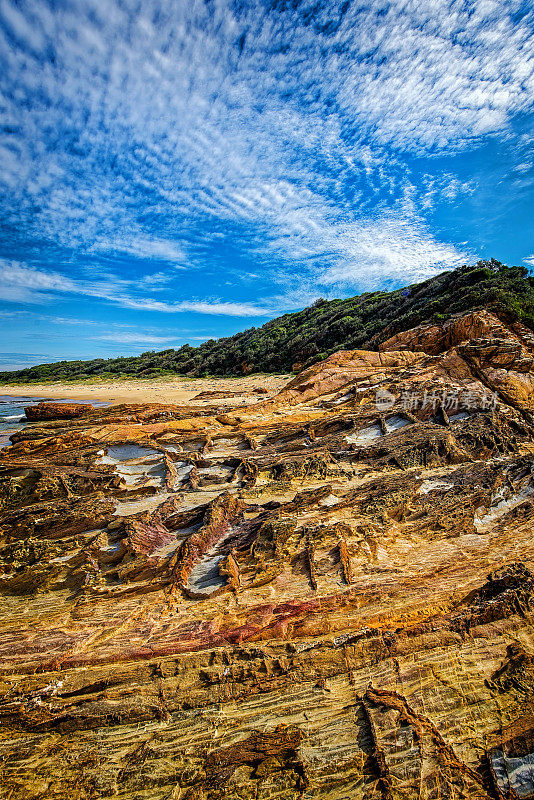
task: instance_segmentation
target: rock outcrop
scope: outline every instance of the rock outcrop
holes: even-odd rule
[[[65,403],[41,402],[36,405],[27,407],[26,406],[25,411],[26,418],[30,421],[57,420],[67,420],[82,416],[90,411],[94,410],[94,406],[90,404],[80,403]]]
[[[190,800],[302,798],[385,800],[432,798],[526,798],[534,796],[534,626],[534,391],[529,333],[485,313],[406,333],[380,352],[342,351],[300,374],[273,399],[229,410],[210,395],[203,406],[136,405],[91,409],[68,420],[44,416],[13,436],[13,445],[0,454],[0,750],[3,796],[24,799],[105,797]]]
[[[385,352],[406,350],[416,352],[420,351],[432,355],[438,355],[464,342],[482,337],[495,336],[506,338],[512,334],[511,329],[505,329],[499,319],[493,313],[483,310],[461,315],[453,316],[443,324],[421,325],[413,329],[401,332],[389,338],[378,347],[381,352]]]

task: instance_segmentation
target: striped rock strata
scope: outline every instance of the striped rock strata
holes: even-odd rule
[[[211,395],[204,406],[120,406],[89,410],[70,420],[46,419],[27,426],[0,455],[0,795],[7,798],[190,800],[304,798],[385,800],[407,798],[523,798],[534,797],[534,629],[532,623],[534,583],[534,454],[532,346],[525,333],[485,314],[430,332],[417,329],[388,345],[380,352],[342,351],[298,376],[277,395],[236,409]]]

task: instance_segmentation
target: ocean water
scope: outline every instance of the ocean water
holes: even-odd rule
[[[20,397],[0,396],[0,448],[10,445],[10,436],[17,431],[22,429],[28,423],[26,419],[24,409],[26,407],[35,405],[48,398],[28,397]],[[85,402],[71,399],[60,400],[55,399],[51,402],[65,403],[74,402]],[[94,406],[106,406],[111,404],[105,402],[91,401]]]
[[[23,428],[26,423],[24,408],[36,404],[43,398],[27,397],[20,397],[0,396],[0,448],[10,444],[9,437],[15,432]]]

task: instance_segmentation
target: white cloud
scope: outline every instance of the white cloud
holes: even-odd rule
[[[205,301],[185,301],[173,303],[168,303],[155,300],[143,299],[136,299],[124,296],[115,298],[115,302],[123,307],[140,310],[158,311],[168,313],[192,312],[201,314],[243,317],[274,316],[276,312],[272,308],[253,305],[248,303]]]
[[[39,292],[53,290],[51,291],[69,292],[76,291],[76,286],[75,282],[57,272],[41,270],[18,263],[14,261],[0,261],[0,280],[5,287],[11,285]]]
[[[279,223],[258,247],[266,259],[275,254],[281,259],[290,258],[299,260],[299,296],[310,297],[310,290],[316,295],[323,290],[347,291],[355,285],[361,290],[396,282],[413,282],[424,279],[437,272],[475,259],[475,254],[440,241],[434,237],[424,220],[414,209],[410,198],[405,198],[392,210],[381,210],[362,219],[339,218],[336,208],[308,192],[299,196],[289,195],[285,198],[283,220],[279,217]],[[277,276],[281,284],[294,284],[291,268],[286,272],[282,267]],[[441,186],[441,191],[451,191],[450,182]],[[291,294],[295,295],[295,288],[291,285]]]
[[[91,253],[127,253],[135,257],[161,259],[180,266],[205,263],[205,245],[217,234],[213,224],[234,224],[238,246],[269,241],[290,260],[322,255],[323,250],[306,228],[316,200],[347,226],[369,228],[379,206],[391,213],[407,179],[407,169],[395,154],[457,150],[490,132],[508,134],[510,117],[533,107],[532,11],[526,13],[519,2],[466,4],[461,0],[436,0],[430,5],[398,0],[341,6],[333,0],[319,5],[310,17],[301,3],[268,13],[259,0],[236,7],[226,0],[207,6],[194,2],[167,7],[158,0],[148,0],[133,13],[128,3],[108,0],[104,14],[99,3],[77,0],[52,12],[44,0],[27,4],[4,0],[1,13],[6,61],[0,84],[6,84],[6,117],[17,121],[16,133],[5,132],[3,178],[17,211],[36,234]],[[337,239],[340,266],[352,254],[351,236]],[[30,101],[22,105],[9,90],[15,83]],[[53,43],[56,53],[55,65],[42,55]],[[49,146],[50,131],[62,132],[53,148]],[[436,243],[443,255],[449,245]]]
[[[125,332],[123,333],[111,331],[105,334],[89,337],[93,340],[105,341],[128,344],[162,344],[176,342],[176,337],[161,336],[132,332]]]
[[[131,292],[143,285],[143,280],[125,280],[112,275],[104,276],[102,280],[74,280],[57,272],[38,269],[16,262],[8,262],[0,260],[0,296],[7,301],[31,303],[42,303],[51,301],[58,294],[74,294],[98,298],[125,308],[169,313],[192,312],[203,314],[234,316],[273,316],[273,309],[247,303],[210,301],[204,300],[169,303],[156,300],[146,297],[136,297]],[[156,284],[161,283],[161,275],[156,273]],[[151,282],[150,278],[155,276],[148,276],[147,284]]]
[[[417,192],[421,208],[425,210],[431,208],[438,202],[452,202],[461,197],[468,197],[474,194],[477,190],[478,186],[474,179],[461,181],[455,175],[448,173],[435,176],[428,174],[423,176],[421,184],[418,188]]]
[[[34,353],[0,352],[0,371],[13,371],[25,368],[37,364],[47,362],[47,357],[46,353]]]
[[[12,261],[8,262],[0,260],[0,297],[6,302],[41,304],[49,302],[53,300],[55,292],[73,292],[74,282],[56,272],[47,272],[29,267]]]
[[[52,9],[46,0],[3,0],[0,9],[0,50],[4,53],[0,81],[6,123],[0,136],[2,164],[0,183],[10,201],[6,212],[28,236],[114,263],[127,257],[167,262],[174,269],[218,266],[228,244],[242,256],[243,270],[270,284],[276,299],[263,298],[240,302],[225,298],[184,300],[165,271],[134,279],[132,274],[85,280],[27,266],[19,277],[0,274],[0,288],[6,301],[46,303],[59,293],[81,294],[135,310],[239,316],[271,315],[287,304],[317,294],[354,291],[393,280],[409,282],[470,259],[474,254],[432,232],[423,216],[438,201],[452,201],[477,187],[450,172],[416,186],[406,158],[450,154],[473,146],[483,136],[511,137],[513,116],[533,110],[534,99],[533,11],[515,0],[506,3],[445,0],[417,4],[408,0],[344,4],[329,0],[312,8],[303,2],[269,10],[261,0],[236,5],[227,0],[165,4],[158,0],[146,0],[138,8],[119,0],[75,0]],[[164,302],[150,292],[169,286]]]
[[[386,215],[362,225],[348,225],[342,232],[343,237],[350,241],[345,248],[347,256],[344,262],[339,261],[326,269],[319,277],[319,282],[326,284],[353,284],[356,278],[362,288],[369,289],[388,282],[394,285],[400,282],[417,282],[449,267],[455,267],[473,260],[473,255],[459,251],[456,247],[437,241],[419,219],[393,215]]]
[[[152,260],[159,260],[171,262],[175,269],[185,269],[183,262],[187,259],[184,250],[176,243],[171,241],[154,238],[132,238],[131,240],[121,239],[106,242],[102,241],[96,243],[93,247],[89,248],[89,252],[95,252],[124,253],[132,255],[139,259]]]
[[[106,299],[112,299],[116,292],[120,291],[129,286],[130,282],[111,276],[106,276],[100,280],[75,280],[55,271],[35,268],[15,261],[7,261],[0,259],[0,295],[5,301],[32,303],[46,303],[52,301],[57,294],[75,294]]]

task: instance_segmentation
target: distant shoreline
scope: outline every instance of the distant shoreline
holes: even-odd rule
[[[91,381],[12,384],[0,385],[0,395],[54,400],[93,401],[104,401],[112,404],[129,403],[165,403],[176,404],[189,403],[199,393],[205,391],[251,392],[255,388],[266,388],[269,394],[276,392],[289,380],[289,376],[256,375],[233,378],[198,378],[122,379],[114,381]],[[261,398],[251,395],[251,402]],[[230,395],[228,402],[233,402]]]

